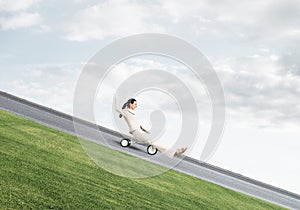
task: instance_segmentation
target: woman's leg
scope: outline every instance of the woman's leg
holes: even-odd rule
[[[147,143],[153,146],[159,150],[161,152],[165,154],[170,157],[178,156],[182,154],[186,151],[187,148],[180,148],[176,150],[170,149],[169,150],[165,148],[164,147],[159,145],[153,141],[149,134],[146,133],[142,131],[135,131],[133,134],[134,138],[139,141]]]

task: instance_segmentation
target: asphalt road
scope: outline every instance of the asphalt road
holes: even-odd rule
[[[149,159],[149,155],[145,152],[146,148],[142,145],[134,145],[134,148],[121,148],[118,143],[124,135],[117,132],[88,122],[80,119],[76,119],[77,124],[84,130],[86,131],[81,137],[94,142],[105,145],[98,136],[96,136],[94,131],[98,129],[106,133],[106,138],[113,142],[108,145],[117,150],[122,151],[140,158],[168,167],[173,166],[175,160],[180,163],[173,167],[173,169],[181,172],[201,179],[206,180],[233,190],[259,198],[279,205],[291,209],[300,209],[300,195],[272,186],[227,170],[197,160],[186,156],[179,162],[178,159],[174,158],[166,162],[162,162],[158,159]],[[75,135],[73,120],[72,116],[54,110],[11,95],[7,93],[0,91],[0,109],[2,109],[17,114],[53,128]]]

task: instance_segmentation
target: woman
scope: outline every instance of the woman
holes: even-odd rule
[[[124,117],[125,120],[128,125],[129,129],[129,133],[132,134],[135,139],[142,142],[152,145],[158,149],[160,151],[171,157],[176,156],[178,156],[184,153],[187,149],[188,148],[180,148],[175,151],[169,151],[166,149],[154,143],[152,138],[150,137],[149,133],[146,129],[141,126],[134,112],[132,112],[136,109],[137,105],[137,101],[133,98],[129,99],[123,106],[122,109],[117,108],[117,106],[116,95],[114,99],[115,110],[120,114],[119,117]]]

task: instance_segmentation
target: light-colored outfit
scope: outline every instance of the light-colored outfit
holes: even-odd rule
[[[120,113],[124,118],[129,128],[129,133],[131,133],[136,140],[150,144],[153,144],[153,141],[149,134],[148,134],[141,129],[141,125],[138,120],[133,110],[127,108],[125,109],[118,109],[116,106],[116,111]]]
[[[165,152],[166,155],[170,157],[171,157],[174,155],[175,151],[172,149],[168,150],[163,148],[156,144],[155,145],[153,140],[148,133],[144,132],[141,128],[141,125],[138,120],[135,114],[132,110],[128,108],[122,109],[117,108],[117,106],[115,103],[115,110],[123,116],[125,120],[128,125],[129,129],[129,133],[133,135],[134,138],[138,141],[146,143],[154,146],[161,150],[164,150],[160,152]]]

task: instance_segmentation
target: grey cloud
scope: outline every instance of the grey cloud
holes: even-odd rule
[[[295,27],[299,27],[300,21],[299,16],[300,18],[300,2],[297,0],[290,0],[286,1],[274,1],[274,3],[270,4],[270,6],[264,16],[264,19],[268,20],[267,22],[272,23],[274,23],[270,26],[275,25],[283,27],[288,27],[290,26]]]
[[[282,65],[283,66],[281,70],[285,73],[288,74],[288,73],[294,75],[295,75],[300,77],[300,53],[299,49],[287,49],[287,52],[283,52],[280,57],[279,61]],[[299,47],[300,45],[300,40],[299,42]]]
[[[268,124],[268,126],[279,126],[291,122],[300,123],[300,78],[292,78],[280,70],[280,65],[273,67],[277,69],[272,72],[268,73],[264,71],[264,67],[259,65],[260,61],[256,63],[256,58],[244,58],[239,60],[237,59],[234,64],[230,64],[235,71],[234,75],[227,76],[228,73],[224,72],[220,73],[224,87],[226,100],[227,109],[239,118],[236,123],[241,119],[258,127],[263,126],[259,121],[264,121],[264,125]],[[254,71],[254,68],[262,69]],[[243,68],[243,71],[239,70]]]

